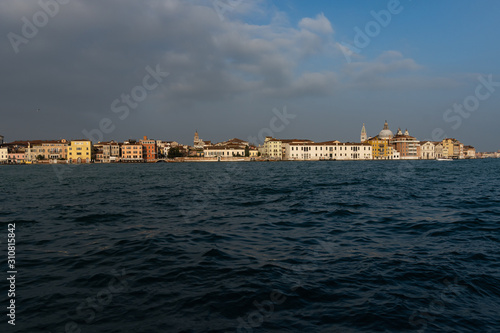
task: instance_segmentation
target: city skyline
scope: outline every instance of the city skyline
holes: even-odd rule
[[[288,138],[309,138],[317,142],[329,140],[358,141],[360,125],[365,123],[368,135],[375,135],[384,119],[388,119],[392,129],[407,128],[422,141],[454,137],[475,146],[479,151],[495,151],[499,150],[497,129],[500,101],[500,75],[497,64],[498,46],[490,41],[488,32],[500,27],[495,15],[500,4],[490,1],[478,3],[444,1],[429,7],[422,3],[406,1],[314,2],[233,1],[230,6],[219,6],[221,2],[167,0],[142,2],[124,1],[120,15],[116,15],[114,6],[104,3],[82,3],[45,0],[0,5],[0,27],[4,33],[0,85],[2,92],[0,133],[9,141],[41,138],[51,133],[48,138],[85,139],[84,133],[101,128],[104,120],[103,140],[139,138],[147,132],[148,136],[190,142],[193,130],[197,128],[204,138],[219,142],[229,137],[256,138],[285,107],[294,117],[276,135]]]

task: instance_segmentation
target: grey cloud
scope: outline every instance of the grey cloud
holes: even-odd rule
[[[60,12],[27,44],[20,45],[20,52],[15,54],[6,36],[8,32],[20,33],[23,16],[30,18],[40,8],[36,0],[0,1],[0,30],[3,36],[0,52],[0,81],[2,120],[0,131],[10,139],[30,137],[58,137],[77,138],[82,129],[94,126],[105,116],[114,119],[109,107],[114,100],[142,82],[146,67],[158,65],[170,74],[126,122],[118,122],[118,130],[109,137],[119,139],[118,135],[135,136],[147,134],[165,139],[190,140],[191,133],[179,135],[198,126],[192,123],[205,121],[206,126],[225,124],[213,129],[220,138],[255,134],[257,124],[267,125],[273,107],[306,105],[300,99],[322,97],[331,98],[338,91],[370,86],[380,89],[396,86],[410,87],[420,80],[422,86],[433,84],[437,86],[448,79],[415,78],[423,69],[417,62],[394,51],[386,52],[373,61],[360,59],[347,65],[341,52],[335,50],[334,31],[328,18],[321,14],[313,18],[304,18],[295,26],[290,25],[287,17],[262,1],[244,1],[226,16],[224,21],[220,20],[210,1],[146,0],[73,1],[60,7]],[[252,15],[267,16],[269,24],[248,24],[243,18]],[[45,111],[38,115],[32,113],[38,106]],[[330,111],[330,100],[321,109]],[[324,57],[336,65],[325,64]],[[314,57],[323,57],[322,61],[316,62]],[[243,126],[244,121],[255,125]],[[339,132],[339,139],[346,136]],[[343,67],[337,73],[333,69]],[[447,84],[453,84],[449,78]]]

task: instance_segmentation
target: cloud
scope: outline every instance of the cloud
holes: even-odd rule
[[[330,22],[324,15],[325,14],[321,13],[314,19],[310,18],[303,18],[299,23],[299,27],[302,29],[320,33],[323,34],[331,34],[334,32]]]
[[[33,133],[58,133],[57,137],[80,132],[82,127],[91,127],[102,118],[115,116],[110,110],[111,103],[123,94],[129,94],[132,88],[141,84],[148,66],[155,67],[158,63],[162,70],[171,73],[134,111],[130,121],[119,123],[124,132],[139,130],[141,120],[143,133],[164,119],[176,119],[178,123],[191,123],[193,115],[209,114],[213,120],[224,115],[227,122],[229,113],[244,109],[267,119],[267,111],[274,107],[291,104],[296,105],[310,97],[335,97],[337,93],[360,88],[383,89],[449,84],[443,79],[422,76],[426,68],[397,51],[387,51],[374,59],[356,58],[348,65],[337,47],[331,22],[324,14],[303,18],[296,24],[283,12],[271,7],[264,1],[243,1],[231,11],[227,11],[223,22],[210,1],[200,0],[111,0],[107,1],[72,1],[61,7],[59,12],[26,44],[20,45],[20,52],[15,54],[6,37],[0,50],[0,89],[4,97],[0,103],[4,123],[17,123],[20,117],[31,116],[28,111],[43,108],[51,118],[41,118],[21,130]],[[23,16],[30,19],[40,8],[37,0],[28,0],[9,3],[0,2],[0,30],[21,34]]]

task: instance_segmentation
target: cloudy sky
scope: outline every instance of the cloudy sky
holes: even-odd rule
[[[399,127],[422,140],[454,137],[483,151],[500,150],[498,126],[500,118],[500,47],[495,38],[499,30],[500,1],[492,0],[477,1],[447,0],[431,2],[404,0],[377,1],[157,0],[40,0],[0,1],[0,30],[3,36],[0,51],[0,133],[9,141],[24,139],[92,138],[120,140],[143,137],[191,143],[195,129],[203,140],[220,141],[235,137],[260,141],[259,136],[271,134],[280,138],[306,138],[316,140],[358,141],[361,128],[365,122],[369,136],[378,134],[386,119],[394,132]]]

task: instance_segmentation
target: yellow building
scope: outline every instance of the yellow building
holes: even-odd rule
[[[283,155],[282,141],[271,137],[266,137],[265,140],[263,147],[264,145],[264,152],[263,156],[267,158],[281,160]]]
[[[383,128],[377,136],[371,137],[367,141],[372,147],[372,153],[373,159],[393,159],[397,157],[393,148],[389,143],[389,142],[394,136],[393,132],[389,128],[387,121],[385,121]],[[366,130],[364,124],[363,126],[361,134],[363,140],[366,136]]]
[[[249,157],[254,158],[258,157],[259,152],[258,149],[254,148],[250,148],[249,151]]]
[[[372,147],[372,153],[373,159],[392,159],[392,147],[389,146],[388,142],[389,141],[385,139],[381,139],[377,136],[369,139],[367,141]]]
[[[90,163],[92,156],[92,142],[89,140],[72,140],[68,148],[68,153],[67,158],[70,163]]]
[[[447,138],[442,141],[443,149],[443,157],[447,158],[451,158],[462,159],[466,156],[464,156],[463,148],[463,144],[457,140],[452,138]]]

